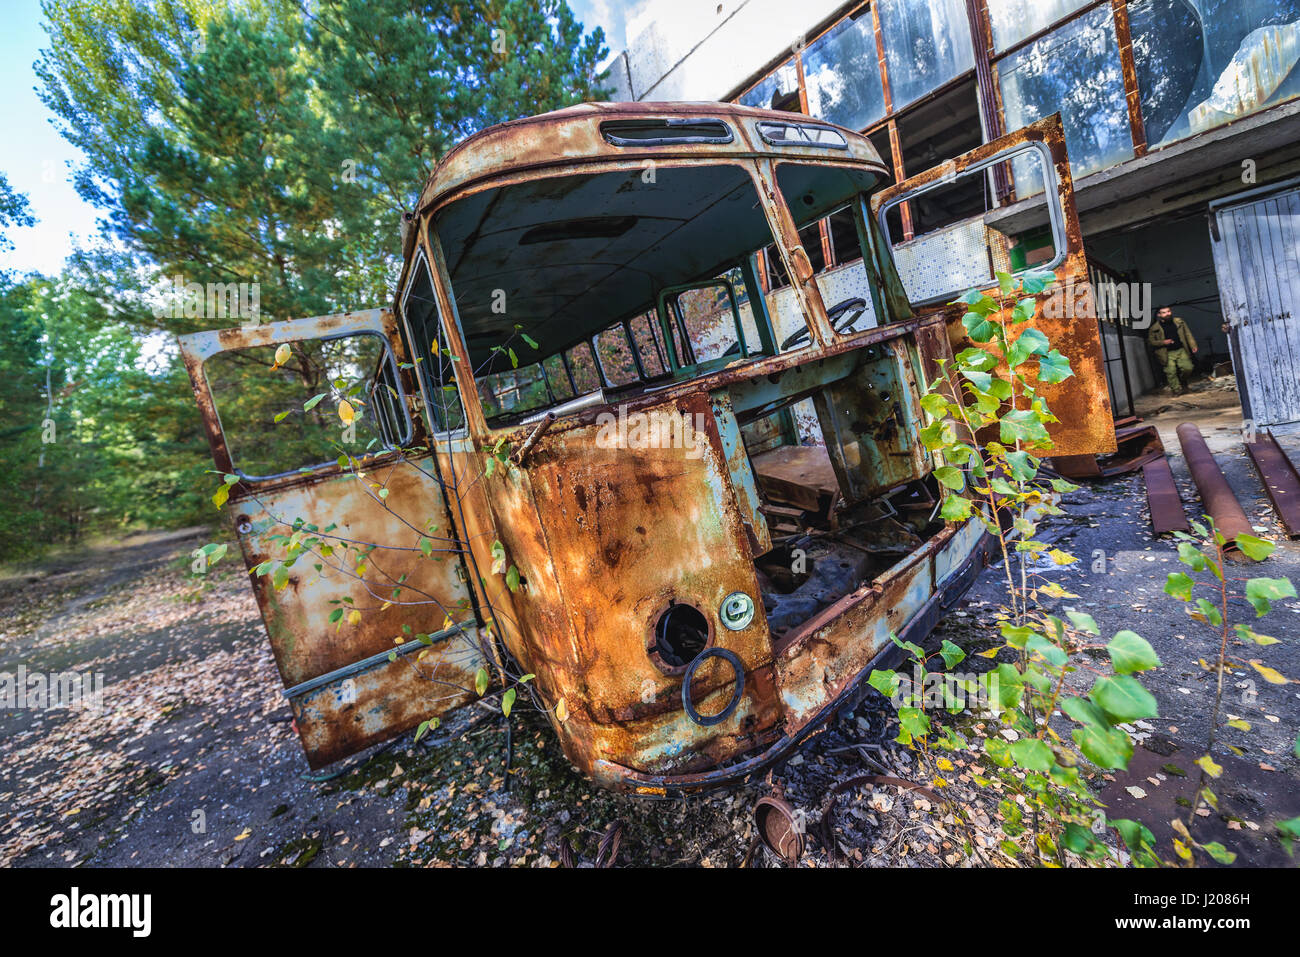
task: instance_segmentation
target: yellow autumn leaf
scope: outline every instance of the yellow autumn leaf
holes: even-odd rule
[[[362,619],[361,611],[353,609],[349,614],[348,619],[349,624],[354,625],[359,624]]]
[[[348,425],[352,423],[356,417],[355,411],[352,405],[346,400],[340,400],[338,407],[338,414],[343,424]]]
[[[555,710],[556,718],[562,723],[566,721],[568,716],[568,710],[566,702],[562,697],[557,704]]]
[[[1266,681],[1272,684],[1284,685],[1288,683],[1288,679],[1277,671],[1263,664],[1257,660],[1251,660],[1250,664]]]
[[[283,366],[289,359],[291,355],[290,345],[286,344],[281,344],[276,350],[274,357],[274,361],[273,370]]]
[[[236,841],[242,841],[246,839],[251,836],[251,829],[247,828],[240,834],[233,839]]]
[[[1215,762],[1208,754],[1198,759],[1195,763],[1200,767],[1212,778],[1218,778],[1223,772],[1223,767]]]

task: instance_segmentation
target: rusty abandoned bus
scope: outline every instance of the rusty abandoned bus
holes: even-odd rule
[[[948,305],[966,289],[993,287],[995,271],[1052,268],[1067,286],[1087,280],[1059,117],[1052,117],[898,185],[867,137],[802,116],[722,104],[589,104],[485,129],[451,151],[431,174],[405,236],[403,268],[391,308],[187,335],[181,343],[218,469],[228,474],[229,508],[308,761],[316,769],[468,704],[500,705],[517,691],[544,711],[571,763],[606,787],[644,795],[674,795],[737,781],[780,758],[866,693],[869,673],[895,657],[891,634],[920,642],[978,574],[991,540],[980,521],[943,521],[920,400],[940,361],[962,346],[961,308]],[[1051,430],[1059,455],[1113,452],[1114,434],[1095,321],[1041,307],[1035,322],[1072,362],[1075,378],[1041,388],[1061,422]]]

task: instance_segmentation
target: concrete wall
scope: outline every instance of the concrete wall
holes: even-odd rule
[[[643,15],[628,24],[629,48],[611,64],[610,79],[615,101],[715,101],[727,99],[760,74],[771,63],[790,54],[801,39],[851,4],[841,0],[718,0],[656,0]]]

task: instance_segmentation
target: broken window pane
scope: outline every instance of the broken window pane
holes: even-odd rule
[[[640,379],[624,327],[619,324],[600,333],[596,339],[599,359],[606,378],[612,385],[618,386],[627,385]]]
[[[1300,0],[1131,0],[1129,7],[1135,61],[1148,142],[1155,147],[1204,131],[1300,95],[1300,70],[1294,69],[1300,58]]]
[[[584,342],[573,347],[568,351],[567,356],[569,367],[580,396],[600,390],[601,383],[590,345]]]
[[[668,297],[667,304],[676,337],[685,332],[686,349],[678,340],[678,350],[683,364],[692,365],[727,356],[741,357],[742,349],[738,329],[743,323],[740,307],[743,290],[738,274],[720,277],[716,281],[678,292]],[[756,338],[745,342],[749,352],[754,352],[757,344]]]
[[[777,168],[778,184],[800,229],[800,239],[814,271],[818,288],[834,329],[841,333],[856,332],[875,327],[879,322],[874,311],[872,290],[852,208],[878,184],[876,173],[817,165],[784,163]],[[786,327],[784,317],[792,313],[786,303],[769,298],[769,308],[777,333],[777,344],[784,350],[807,347],[809,334],[802,324]],[[828,263],[824,255],[818,220],[823,218],[828,222],[828,238],[833,251],[834,265]]]
[[[910,300],[913,304],[948,299],[970,288],[984,288],[994,284],[996,272],[1019,272],[1031,267],[1046,267],[1058,258],[1060,252],[1045,203],[1010,215],[996,206],[995,197],[998,180],[1014,180],[1018,188],[1022,174],[1041,184],[1044,178],[1043,157],[1036,147],[1026,148],[988,169],[965,172],[908,197],[916,237],[906,240],[901,219],[901,202],[885,208],[885,225],[893,251],[893,258]],[[1054,191],[1048,199],[1059,207],[1059,197]]]
[[[1008,130],[1016,130],[1060,110],[1073,172],[1076,179],[1132,157],[1133,153],[1127,106],[1111,6],[1099,7],[997,64]],[[1043,190],[1042,178],[1018,161],[1015,170],[1018,195],[1023,198]]]
[[[465,422],[464,413],[454,376],[453,362],[446,344],[427,260],[420,254],[413,267],[411,279],[401,301],[401,312],[409,330],[416,365],[431,407],[431,426],[440,432],[461,429]]]
[[[864,129],[886,115],[874,32],[869,8],[864,7],[856,16],[847,18],[809,46],[803,53],[803,64],[810,115],[856,130]]]
[[[204,362],[204,370],[236,471],[248,478],[266,478],[332,463],[342,454],[358,457],[384,451],[388,445],[372,404],[376,389],[390,390],[397,381],[395,364],[382,336],[365,332],[328,340],[309,340],[287,343],[288,357],[277,356],[277,344],[220,352]],[[400,411],[398,441],[410,442],[410,429],[404,411]],[[400,393],[394,390],[392,410],[405,409]]]
[[[656,314],[648,313],[630,321],[634,343],[641,361],[642,366],[647,377],[652,377],[661,375],[668,371],[667,354]]]
[[[780,66],[749,91],[738,98],[739,104],[752,107],[800,112],[797,69],[792,59]]]
[[[1047,28],[1088,4],[1089,0],[986,0],[992,27],[995,49],[1000,52]]]
[[[500,416],[531,411],[551,405],[551,397],[541,365],[536,363],[529,366],[480,376],[477,383],[485,417],[490,420]]]
[[[964,0],[880,0],[879,13],[893,106],[896,111],[975,66],[968,19]]]
[[[565,369],[563,359],[560,355],[556,354],[541,361],[551,391],[557,400],[564,401],[575,397],[575,392]]]

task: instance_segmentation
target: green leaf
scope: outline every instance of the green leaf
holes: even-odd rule
[[[1072,737],[1086,759],[1103,770],[1122,770],[1127,768],[1133,754],[1133,742],[1122,729],[1106,727],[1096,724],[1087,724],[1073,730]]]
[[[1049,746],[1042,741],[1034,738],[1022,738],[1013,743],[1010,750],[1013,758],[1018,765],[1025,769],[1035,771],[1048,771],[1054,763],[1054,755]]]
[[[1035,633],[1030,636],[1026,644],[1026,652],[1032,656],[1038,655],[1053,667],[1059,668],[1067,662],[1068,657],[1063,650],[1043,635]]]
[[[475,688],[476,692],[480,697],[486,692],[489,682],[489,675],[485,668],[479,668],[476,673],[475,680]]]
[[[1022,278],[1022,288],[1027,295],[1036,296],[1047,290],[1050,286],[1056,282],[1057,276],[1053,271],[1049,270],[1027,272]]]
[[[933,470],[934,477],[943,485],[951,490],[959,492],[964,490],[966,483],[964,474],[961,470],[951,466],[943,466]]]
[[[1143,638],[1130,630],[1121,630],[1106,646],[1111,658],[1114,671],[1118,674],[1125,675],[1153,669],[1162,664],[1152,646]]]
[[[1246,588],[1246,596],[1257,612],[1257,617],[1262,617],[1268,613],[1271,607],[1270,602],[1278,600],[1297,597],[1295,588],[1287,578],[1255,578],[1248,580]]]
[[[506,574],[506,583],[510,591],[513,593],[518,591],[520,586],[520,574],[518,569],[515,565],[511,565]]]
[[[1003,416],[1000,422],[1000,440],[1005,443],[1025,442],[1032,443],[1047,443],[1050,439],[1038,413],[1031,410],[1015,410]]]
[[[901,728],[899,739],[903,743],[910,743],[913,738],[926,736],[930,728],[930,719],[921,709],[913,707],[900,707],[897,712]]]
[[[509,717],[512,708],[517,696],[516,689],[512,687],[507,689],[502,699],[502,712],[505,717]]]
[[[970,500],[958,495],[949,495],[944,500],[939,514],[947,521],[963,521],[970,517],[972,506]]]
[[[950,403],[945,395],[937,392],[932,392],[924,396],[921,401],[922,408],[934,419],[943,419],[948,413]]]
[[[896,691],[901,679],[894,670],[873,670],[867,681],[870,685],[886,697],[892,698]]]
[[[1216,861],[1223,864],[1230,864],[1234,862],[1237,856],[1234,852],[1228,851],[1221,843],[1215,842],[1204,844],[1199,846],[1205,851]]]
[[[305,402],[303,406],[303,411],[309,412],[327,396],[326,392],[314,396]]]
[[[1100,630],[1093,617],[1085,613],[1081,613],[1070,610],[1066,610],[1066,614],[1076,629],[1091,635],[1096,636],[1100,636]]]
[[[1103,710],[1113,723],[1125,723],[1145,718],[1153,718],[1158,716],[1156,699],[1135,679],[1127,674],[1114,677],[1099,677],[1089,693],[1089,698]]]
[[[997,326],[984,315],[975,311],[969,311],[964,316],[962,322],[971,340],[977,343],[988,343],[996,333]]]
[[[1013,451],[1006,454],[1006,463],[1013,478],[1021,482],[1031,481],[1037,474],[1039,460],[1025,451]]]
[[[1275,544],[1248,534],[1243,533],[1236,536],[1235,540],[1239,549],[1248,557],[1257,562],[1267,559],[1275,549]]]
[[[988,351],[972,347],[960,351],[956,357],[959,364],[962,368],[978,371],[990,372],[996,368],[998,364],[997,358]]]
[[[1218,627],[1222,625],[1222,615],[1218,608],[1206,599],[1201,598],[1196,600],[1196,605],[1200,615],[1214,627]]]
[[[1155,841],[1154,834],[1144,825],[1139,822],[1128,819],[1115,819],[1108,822],[1109,826],[1118,832],[1126,847],[1131,852],[1135,852],[1145,847],[1152,847]]]
[[[1300,817],[1296,817],[1291,819],[1278,822],[1276,826],[1280,836],[1286,844],[1289,854],[1295,841],[1300,840]]]
[[[1168,575],[1164,591],[1168,594],[1185,602],[1190,601],[1195,582],[1190,576],[1181,572],[1175,572]]]
[[[1006,711],[1013,709],[1019,706],[1024,691],[1024,679],[1014,666],[1008,663],[1004,662],[999,664],[995,671],[990,673],[989,681],[996,679],[996,692],[997,702],[1001,710]]]
[[[1013,311],[1012,320],[1016,323],[1021,323],[1031,321],[1037,312],[1038,302],[1035,298],[1027,297],[1019,299]]]
[[[1039,364],[1038,381],[1048,384],[1059,383],[1071,377],[1075,374],[1070,366],[1069,360],[1057,350],[1053,349],[1046,355],[1041,357]]]
[[[1011,368],[1015,368],[1034,355],[1047,355],[1050,346],[1046,335],[1036,328],[1029,328],[1024,330],[1008,351],[1007,360]]]
[[[1181,542],[1178,547],[1179,561],[1191,567],[1193,571],[1200,572],[1206,570],[1209,561],[1205,554],[1189,542]]]
[[[944,661],[946,667],[950,669],[954,667],[967,657],[965,651],[951,641],[944,639],[941,645],[940,654]]]
[[[422,537],[419,541],[418,545],[419,549],[424,555],[426,557],[430,557],[433,550],[433,543],[431,539],[427,537]]]

